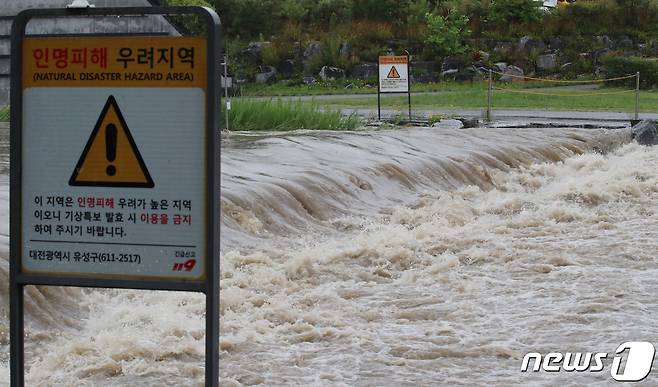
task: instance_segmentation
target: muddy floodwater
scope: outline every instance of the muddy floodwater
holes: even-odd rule
[[[222,385],[410,386],[609,385],[612,356],[604,360],[604,372],[521,373],[521,360],[527,352],[605,352],[613,354],[618,345],[629,340],[658,343],[658,149],[630,143],[629,130],[569,129],[487,129],[445,130],[419,128],[398,130],[349,133],[292,133],[280,135],[234,135],[223,139],[222,162],[220,374]],[[191,386],[203,384],[205,297],[187,293],[120,290],[91,290],[29,287],[26,294],[27,328],[26,350],[28,386]],[[7,137],[0,136],[0,283],[8,283],[8,178]],[[0,288],[0,385],[8,384],[8,293],[6,284]],[[658,384],[658,370],[645,380],[646,385]]]

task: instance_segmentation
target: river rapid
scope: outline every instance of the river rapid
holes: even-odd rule
[[[612,384],[609,357],[603,373],[520,373],[521,360],[527,352],[613,352],[624,341],[658,342],[658,258],[658,149],[630,143],[629,130],[535,129],[485,129],[447,130],[419,128],[348,133],[292,133],[258,136],[239,134],[222,139],[220,372],[222,385],[346,385],[371,386]],[[205,298],[201,295],[177,292],[27,287],[26,384],[42,386],[190,386],[203,384]],[[8,185],[6,152],[0,158],[0,283],[8,283]],[[0,385],[8,384],[8,288],[0,287]],[[658,381],[656,372],[645,381],[650,385]],[[6,138],[0,140],[0,151],[7,152]]]

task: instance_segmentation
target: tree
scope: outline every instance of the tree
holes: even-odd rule
[[[492,2],[489,20],[494,23],[503,23],[507,25],[511,23],[530,23],[538,21],[541,19],[542,13],[541,9],[543,2],[534,0],[496,0]]]
[[[441,57],[449,55],[461,54],[465,53],[467,47],[464,42],[471,32],[467,27],[470,18],[454,10],[445,16],[428,13],[425,15],[426,19],[427,29],[424,42],[428,50],[434,55]]]
[[[193,15],[185,15],[183,16],[174,16],[173,19],[176,23],[180,25],[192,33],[197,34],[201,33],[205,31],[205,27],[203,23],[197,16]],[[212,5],[205,0],[161,0],[163,5],[178,6],[199,6],[208,7],[212,8]]]

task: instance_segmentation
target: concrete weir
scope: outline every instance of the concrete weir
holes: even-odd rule
[[[179,31],[167,18],[160,16],[131,16],[118,18],[114,17],[105,17],[78,19],[66,19],[34,20],[28,24],[27,35],[76,34],[115,34],[119,33],[169,35],[178,35]],[[11,27],[14,16],[23,10],[33,8],[62,8],[71,3],[71,0],[1,0],[0,5],[0,106],[9,105],[10,79]],[[141,7],[156,6],[160,4],[157,0],[90,0],[89,3],[99,7],[123,7],[130,6]]]

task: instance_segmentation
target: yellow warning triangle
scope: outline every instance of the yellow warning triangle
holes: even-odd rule
[[[154,183],[143,160],[114,97],[110,95],[104,107],[69,181],[70,186],[98,186],[119,187],[154,188]]]
[[[390,71],[389,72],[387,76],[387,78],[392,78],[399,79],[400,77],[400,75],[395,67],[396,66],[392,66]]]

